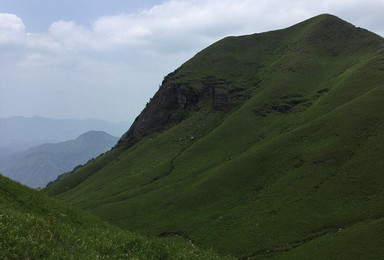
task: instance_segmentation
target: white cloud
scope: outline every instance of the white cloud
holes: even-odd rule
[[[25,39],[25,27],[22,21],[22,19],[17,16],[13,14],[4,13],[0,13],[0,44],[16,44],[23,43]]]
[[[29,33],[21,18],[13,14],[0,14],[0,88],[4,101],[0,110],[4,111],[7,99],[11,105],[12,97],[21,95],[12,92],[13,85],[17,85],[20,93],[24,93],[21,89],[28,87],[27,93],[36,98],[24,101],[28,111],[28,103],[35,102],[34,107],[44,104],[41,100],[57,93],[62,93],[63,105],[67,102],[78,103],[76,106],[86,111],[91,106],[97,118],[98,113],[120,115],[118,119],[124,119],[125,111],[133,111],[129,118],[134,117],[156,90],[163,76],[180,65],[198,51],[225,36],[255,33],[287,27],[303,20],[322,13],[332,13],[358,26],[366,28],[382,35],[384,34],[383,0],[368,0],[364,1],[354,0],[295,0],[291,1],[271,0],[168,0],[149,9],[134,13],[123,13],[101,17],[88,24],[79,24],[75,21],[66,21],[60,20],[53,22],[45,32]],[[92,105],[86,104],[85,100],[91,100],[86,95],[91,92],[97,103]],[[107,109],[109,103],[116,103],[120,106]],[[34,114],[45,115],[37,110]],[[44,109],[53,113],[55,109]],[[40,90],[34,92],[33,88]]]
[[[82,53],[123,50],[144,53],[162,53],[193,52],[227,35],[236,35],[254,33],[286,27],[309,17],[325,12],[345,15],[348,21],[348,16],[357,22],[362,22],[360,26],[369,25],[381,33],[384,20],[381,16],[381,11],[384,6],[383,0],[368,0],[363,2],[355,0],[333,1],[334,0],[312,1],[297,0],[287,3],[280,0],[240,0],[236,1],[226,0],[170,0],[143,11],[132,14],[120,14],[101,17],[88,26],[79,25],[74,21],[59,21],[52,23],[47,32],[38,34],[26,34],[24,25],[20,17],[12,14],[0,14],[0,42],[15,43],[25,43],[27,47],[33,49],[40,48],[48,51]],[[366,6],[373,6],[372,10]]]
[[[78,25],[73,21],[58,21],[53,23],[52,23],[49,29],[49,33],[52,38],[53,39],[58,42],[62,45],[64,49],[72,51],[75,50],[82,50],[88,48],[94,48],[98,46],[98,42],[95,38],[92,32],[82,26]]]
[[[152,33],[151,28],[144,23],[140,17],[133,15],[127,15],[121,14],[119,15],[102,17],[95,22],[92,29],[94,34],[100,39],[103,44],[100,45],[108,48],[109,47],[115,45],[123,45],[125,44],[129,46],[145,44],[144,38],[150,36]]]
[[[43,33],[27,33],[26,36],[26,40],[25,44],[28,49],[39,50],[49,52],[59,52],[62,48],[62,44],[59,42],[54,40],[49,34]]]

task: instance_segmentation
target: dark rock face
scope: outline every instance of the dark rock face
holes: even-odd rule
[[[212,108],[215,110],[224,111],[229,112],[230,111],[232,107],[230,102],[231,100],[230,96],[228,92],[225,92],[229,89],[228,88],[227,86],[231,83],[223,79],[218,79],[212,76],[202,79],[201,83],[204,85],[202,96],[208,96],[212,97]],[[224,91],[218,92],[217,89],[225,89],[225,91]]]
[[[230,100],[230,96],[226,93],[218,93],[214,95],[214,98],[213,107],[215,110],[224,111],[228,112],[231,108]]]
[[[198,110],[197,103],[199,99],[199,95],[195,94],[191,88],[186,85],[170,83],[165,79],[161,87],[134,122],[128,131],[122,136],[117,145],[132,145],[139,140],[137,139],[155,132],[160,132],[164,130],[168,127],[177,123],[178,123],[184,119],[188,110]]]
[[[130,146],[136,143],[142,137],[157,132],[161,132],[185,119],[188,111],[200,109],[197,104],[200,99],[211,99],[213,110],[229,112],[232,108],[230,94],[223,91],[228,83],[224,80],[211,77],[207,77],[201,81],[203,88],[197,94],[194,89],[187,83],[182,84],[172,82],[172,77],[178,72],[176,71],[166,76],[160,88],[144,109],[136,119],[130,128],[121,138],[118,143],[118,146],[125,145]],[[215,88],[220,88],[222,92],[217,92]]]

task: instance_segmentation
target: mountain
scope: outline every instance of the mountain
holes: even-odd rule
[[[118,138],[101,131],[91,131],[81,135],[74,140],[67,141],[54,144],[45,144],[30,148],[25,151],[0,159],[0,172],[16,181],[31,187],[44,187],[50,181],[54,180],[60,174],[72,170],[74,167],[85,163],[89,160],[112,148],[117,142]]]
[[[384,39],[364,29],[358,28],[332,15],[321,15],[285,29],[263,33],[222,39],[200,52],[164,79],[160,88],[127,132],[119,141],[117,147],[56,184],[44,190],[49,195],[82,208],[122,228],[154,235],[175,233],[190,237],[196,245],[246,259],[380,259],[384,253],[384,191],[383,187],[384,177]]]
[[[13,153],[20,152],[29,148],[46,143],[56,143],[74,139],[81,134],[92,130],[103,131],[115,136],[121,136],[131,124],[127,122],[113,123],[101,120],[88,119],[86,120],[72,120],[54,119],[35,116],[30,118],[22,117],[0,118],[0,156],[2,157],[7,156]]]
[[[211,251],[203,251],[181,238],[176,237],[168,238],[149,238],[133,233],[121,230],[100,220],[85,212],[50,198],[41,193],[14,182],[0,175],[0,255],[0,259],[136,259],[224,259]]]

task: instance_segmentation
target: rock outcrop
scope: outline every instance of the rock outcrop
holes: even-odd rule
[[[153,98],[149,101],[144,109],[136,119],[132,125],[119,141],[117,145],[132,145],[137,142],[139,138],[155,132],[161,132],[184,119],[188,110],[198,110],[197,103],[199,99],[199,95],[195,93],[188,85],[176,84],[168,81],[166,76],[160,88]]]
[[[137,118],[127,132],[121,138],[118,143],[118,146],[131,146],[137,142],[141,137],[146,136],[155,132],[161,132],[178,123],[185,119],[189,111],[194,110],[199,110],[198,102],[203,98],[211,100],[212,109],[222,111],[229,112],[232,107],[230,101],[231,99],[229,93],[216,91],[216,87],[221,87],[228,82],[224,80],[219,80],[212,77],[204,79],[201,83],[203,87],[200,91],[196,91],[189,83],[175,83],[172,79],[177,72],[177,70],[164,78],[162,84],[157,92]]]

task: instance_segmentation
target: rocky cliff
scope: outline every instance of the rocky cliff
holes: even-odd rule
[[[181,83],[177,82],[178,69],[165,77],[159,89],[152,99],[149,101],[144,109],[136,119],[130,128],[121,138],[118,143],[118,146],[130,146],[136,143],[142,137],[157,132],[161,132],[179,123],[187,117],[189,111],[195,111],[200,110],[199,101],[204,100],[209,104],[207,109],[229,112],[235,105],[231,103],[231,94],[244,90],[240,88],[227,90],[226,87],[230,83],[223,79],[218,79],[212,76],[202,79],[200,83],[202,87],[199,89],[193,88],[189,82]],[[225,88],[225,92],[219,92],[215,90],[218,88]]]

